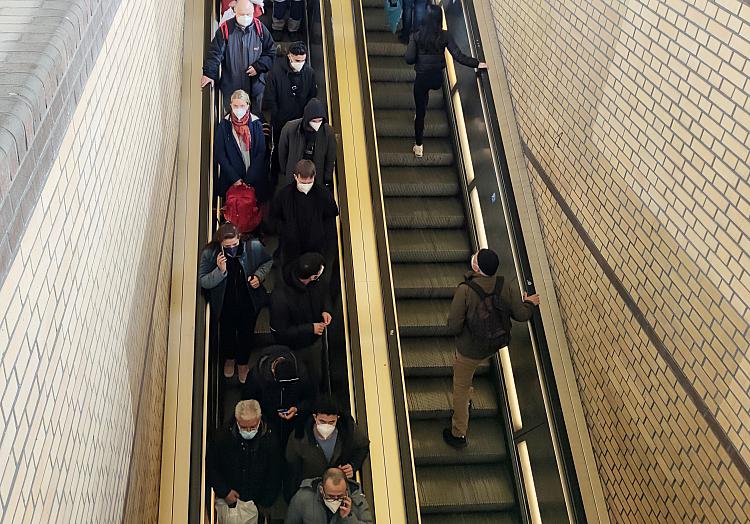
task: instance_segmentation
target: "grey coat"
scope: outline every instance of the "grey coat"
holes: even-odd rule
[[[289,505],[285,524],[328,524],[328,516],[330,512],[324,504],[319,488],[322,478],[305,479]],[[351,524],[372,523],[373,519],[368,503],[358,484],[351,480],[347,480],[349,491],[352,502],[352,508],[348,517],[343,520],[338,512],[330,522],[334,524],[343,523]]]

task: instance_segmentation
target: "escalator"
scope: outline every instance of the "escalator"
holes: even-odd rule
[[[520,516],[501,409],[502,398],[490,366],[486,365],[476,371],[468,448],[457,451],[444,443],[441,431],[450,424],[454,340],[447,332],[447,318],[453,291],[462,280],[474,247],[464,202],[459,158],[454,147],[453,131],[444,94],[440,91],[431,91],[426,119],[424,157],[417,159],[412,152],[414,111],[412,88],[415,72],[403,59],[405,48],[385,27],[382,0],[363,0],[363,10],[377,143],[405,382],[420,511],[424,523],[492,523],[519,522]]]

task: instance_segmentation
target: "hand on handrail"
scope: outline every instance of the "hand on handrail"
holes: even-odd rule
[[[203,88],[210,84],[213,86],[214,84],[214,80],[210,78],[205,75],[203,75],[201,79],[201,88]]]

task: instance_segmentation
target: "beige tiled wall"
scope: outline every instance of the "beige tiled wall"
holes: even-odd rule
[[[737,0],[623,0],[619,1],[491,0],[521,137],[539,166],[528,166],[594,448],[611,518],[616,522],[746,522],[750,520],[750,287],[750,4]]]
[[[182,29],[182,3],[174,2],[169,5],[141,0],[123,0],[65,136],[56,137],[62,144],[0,294],[0,523],[64,523],[155,522],[158,496],[165,366],[174,218],[173,184],[179,112]]]

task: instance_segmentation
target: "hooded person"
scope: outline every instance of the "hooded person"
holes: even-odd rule
[[[320,182],[330,187],[332,183],[337,151],[337,143],[334,130],[327,122],[327,114],[321,101],[313,97],[305,106],[302,118],[292,120],[285,124],[281,132],[278,147],[280,173],[290,180],[294,172],[294,168],[301,159],[311,160],[315,165]]]

